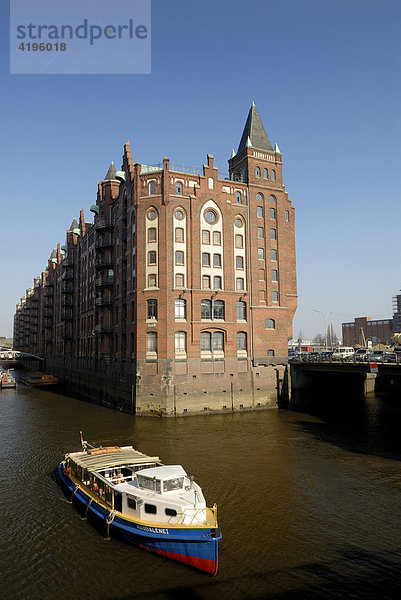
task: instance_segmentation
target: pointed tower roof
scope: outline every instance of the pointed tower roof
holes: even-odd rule
[[[239,153],[247,147],[251,146],[257,149],[267,151],[274,151],[268,137],[255,105],[253,101],[250,108],[237,153]]]
[[[78,229],[78,227],[79,227],[77,222],[75,218],[74,218],[69,229],[69,231],[73,231],[74,229]]]
[[[113,161],[112,161],[109,168],[107,173],[104,179],[104,181],[109,180],[115,180],[116,168]]]

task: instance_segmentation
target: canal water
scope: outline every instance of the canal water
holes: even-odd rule
[[[176,419],[137,418],[56,393],[21,387],[0,392],[1,457],[0,516],[1,568],[0,597],[10,599],[166,600],[263,599],[393,599],[401,597],[401,404],[376,398],[343,407],[340,413],[327,410],[315,415],[277,410]],[[92,444],[132,444],[145,453],[160,456],[165,463],[180,464],[201,484],[209,505],[217,501],[222,532],[219,573],[213,578],[124,543],[106,539],[66,501],[53,472],[65,452],[79,449],[79,430]]]

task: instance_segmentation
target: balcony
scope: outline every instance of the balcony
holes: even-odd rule
[[[95,326],[94,329],[95,334],[109,334],[113,333],[114,329],[113,326],[109,325],[108,325],[99,324]]]
[[[106,277],[98,277],[95,281],[95,285],[98,287],[102,287],[113,286],[114,280],[114,276],[108,276]]]
[[[95,305],[98,307],[104,307],[113,305],[114,302],[112,298],[107,299],[103,298],[96,298],[95,301]]]
[[[112,258],[97,258],[95,262],[95,267],[98,268],[109,268],[113,266],[114,262]]]
[[[74,279],[74,274],[72,269],[66,270],[63,277],[63,281],[69,281]]]
[[[108,237],[109,238],[101,238],[95,241],[95,248],[98,249],[112,248],[114,246],[114,242],[112,238]]]
[[[97,219],[95,226],[96,226],[96,230],[99,231],[105,230],[112,229],[114,228],[114,224],[110,222],[105,219]]]

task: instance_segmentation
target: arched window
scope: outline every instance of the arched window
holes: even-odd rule
[[[157,321],[157,299],[151,299],[147,300],[147,319],[156,319]]]
[[[269,197],[269,201],[273,203],[276,202],[276,197],[274,195],[270,195]]]
[[[245,321],[246,319],[246,302],[242,301],[237,301],[236,304],[236,313],[237,321]]]
[[[215,351],[223,351],[224,349],[224,334],[221,332],[213,332],[212,335],[212,349]]]
[[[215,300],[213,303],[212,313],[213,315],[213,319],[220,319],[224,320],[225,316],[225,305],[224,301],[220,300]]]
[[[263,170],[263,177],[267,179],[268,177],[268,170],[269,169],[265,168]]]
[[[263,202],[264,198],[263,194],[259,193],[256,196],[257,201],[259,202]]]
[[[185,353],[186,351],[186,332],[182,331],[179,331],[175,333],[175,352],[178,353]]]
[[[175,300],[175,319],[186,319],[186,300],[179,298]]]
[[[276,229],[272,228],[271,230],[270,228],[270,239],[272,240],[276,240],[277,238],[277,234]]]
[[[212,318],[212,304],[211,300],[206,300],[206,299],[201,301],[201,319],[208,319],[208,320]]]
[[[255,175],[256,177],[260,177],[261,175],[261,171],[259,167],[257,166],[255,169]]]
[[[273,261],[277,261],[277,250],[275,249],[271,249],[271,260]]]
[[[242,202],[241,192],[237,191],[236,194],[236,202],[237,204],[241,204]]]
[[[247,349],[247,336],[246,332],[237,332],[237,350],[242,351],[246,351]]]
[[[287,209],[285,212],[285,222],[289,222],[289,212]]]
[[[157,353],[157,333],[155,332],[148,332],[147,335],[147,352],[150,353]]]
[[[276,174],[275,170],[272,169],[271,172],[271,180],[276,180]]]
[[[154,181],[151,181],[149,184],[149,195],[155,195],[156,191],[156,186]]]
[[[182,195],[183,193],[183,186],[182,182],[178,181],[176,183],[176,194],[178,195]]]
[[[224,336],[223,332],[201,332],[201,351],[205,351],[210,352],[211,350],[216,351],[224,351]]]
[[[211,350],[211,333],[209,332],[201,332],[201,351],[206,352],[210,352]]]
[[[275,321],[272,319],[266,319],[265,322],[265,329],[275,329]]]
[[[274,302],[278,302],[278,293],[277,291],[273,291],[272,294],[272,301]]]

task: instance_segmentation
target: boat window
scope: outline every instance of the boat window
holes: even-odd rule
[[[127,499],[128,507],[132,509],[136,510],[137,506],[137,503],[135,498],[128,496],[127,495]]]
[[[154,491],[160,492],[161,490],[161,482],[155,478],[151,478],[143,476],[144,475],[137,474],[138,483],[140,487]]]
[[[175,509],[167,508],[165,510],[165,514],[168,516],[177,516],[177,511]]]
[[[181,489],[183,488],[183,483],[184,479],[183,477],[180,477],[172,479],[163,481],[163,490],[164,492]]]
[[[154,514],[158,513],[157,512],[157,507],[154,505],[153,504],[149,504],[145,503],[145,513]]]

